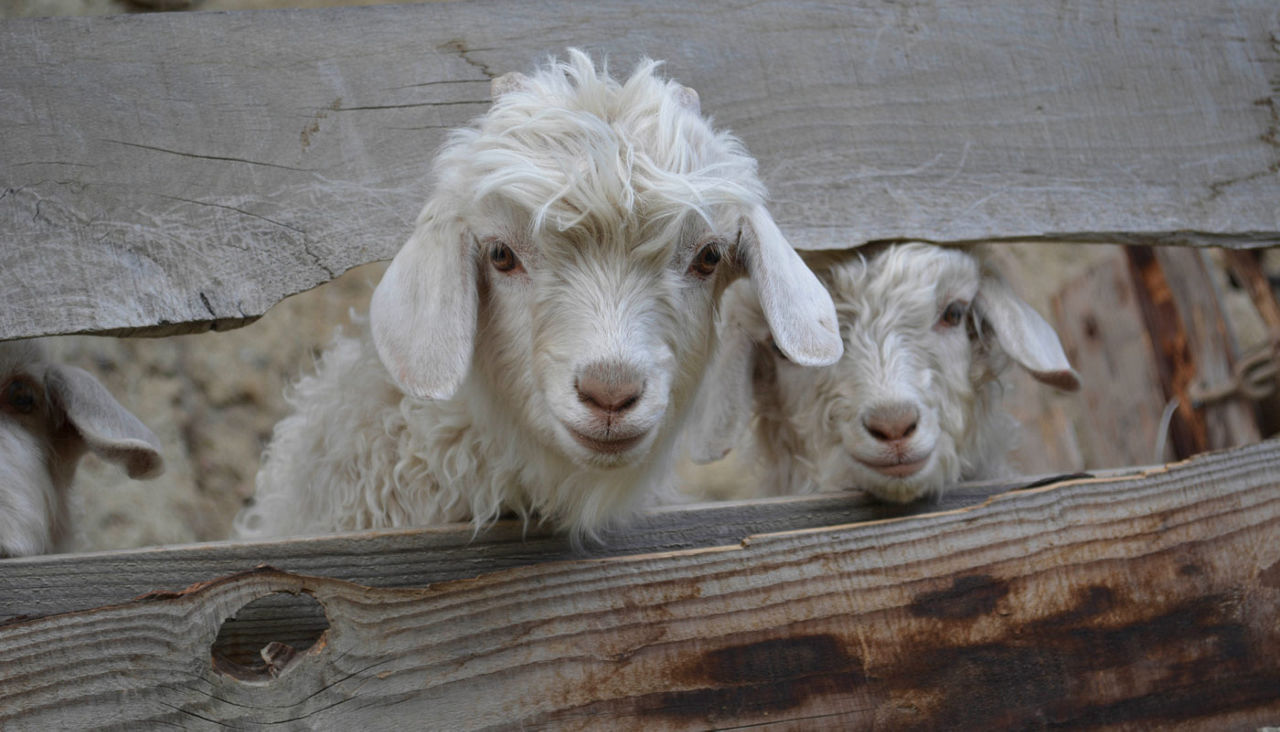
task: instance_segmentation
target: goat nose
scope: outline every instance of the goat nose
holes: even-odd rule
[[[918,409],[914,405],[907,402],[892,402],[874,406],[863,418],[863,425],[867,432],[879,442],[893,442],[909,438],[916,430],[919,417]]]
[[[585,368],[574,382],[579,400],[594,412],[611,416],[621,414],[633,408],[643,394],[645,382],[632,368],[619,364],[604,363],[606,364],[593,364]]]

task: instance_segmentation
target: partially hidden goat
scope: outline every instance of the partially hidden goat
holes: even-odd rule
[[[247,538],[472,521],[477,530],[504,514],[537,519],[581,539],[643,505],[674,498],[673,447],[715,349],[715,307],[730,282],[749,272],[766,327],[777,346],[797,365],[829,364],[839,358],[841,347],[832,300],[766,212],[756,164],[737,139],[710,126],[693,91],[655,75],[656,62],[645,60],[621,83],[574,49],[567,62],[550,62],[531,76],[511,73],[492,82],[494,102],[486,114],[451,135],[434,162],[435,185],[411,235],[374,291],[367,322],[338,337],[289,395],[294,412],[277,425],[258,476],[256,496],[236,519],[236,534]]]
[[[144,479],[159,476],[164,467],[158,440],[147,427],[116,401],[106,389],[85,370],[49,361],[42,345],[34,341],[0,341],[0,557],[25,556],[66,550],[72,532],[68,493],[80,459],[87,451],[123,467],[131,478]]]
[[[712,463],[736,448],[726,467],[681,468],[691,493],[741,497],[861,488],[888,502],[905,502],[940,493],[946,485],[962,480],[999,477],[1007,472],[1006,456],[1017,440],[1017,424],[1000,405],[1005,388],[999,377],[1013,361],[1039,381],[1064,390],[1077,390],[1079,383],[1051,326],[1013,291],[1000,274],[972,253],[920,243],[905,243],[840,253],[813,253],[805,258],[833,296],[844,341],[843,359],[828,368],[799,368],[771,340],[748,282],[737,283],[726,292],[721,325],[723,344],[690,430],[693,463]]]

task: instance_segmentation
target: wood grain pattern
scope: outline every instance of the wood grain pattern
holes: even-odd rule
[[[741,136],[759,160],[783,229],[800,248],[830,248],[903,237],[950,243],[992,239],[1271,245],[1280,240],[1280,42],[1280,10],[1271,0],[1175,0],[1150,6],[1087,0],[1065,6],[1055,0],[893,3],[751,2],[662,3],[481,0],[347,9],[10,20],[0,24],[0,339],[69,332],[158,334],[243,325],[286,296],[318,285],[356,264],[390,256],[404,240],[428,190],[427,165],[446,130],[484,111],[492,75],[530,65],[571,45],[611,54],[618,69],[642,54],[668,60],[666,72],[700,90],[705,110]]]
[[[1135,294],[1153,347],[1163,401],[1177,400],[1168,432],[1175,457],[1185,458],[1206,450],[1257,441],[1259,434],[1251,403],[1237,399],[1227,399],[1203,405],[1197,404],[1191,393],[1195,386],[1205,389],[1217,387],[1230,378],[1232,364],[1237,354],[1234,340],[1228,330],[1214,286],[1199,252],[1129,246],[1126,251]]]
[[[64,554],[0,560],[0,623],[21,615],[38,616],[86,609],[125,601],[149,593],[174,591],[213,577],[245,571],[263,563],[293,573],[326,576],[376,587],[422,586],[540,562],[666,552],[710,546],[736,545],[751,535],[878,520],[976,505],[996,494],[1038,480],[1026,479],[1016,482],[975,483],[953,487],[939,502],[897,506],[876,502],[860,492],[673,507],[642,515],[625,527],[604,533],[600,540],[575,550],[566,538],[534,525],[527,531],[518,521],[503,521],[477,537],[468,524],[414,530],[382,531],[265,542],[222,542],[85,554]]]
[[[1135,478],[1087,480],[1002,495],[976,507],[926,516],[756,536],[733,546],[615,558],[544,563],[416,589],[378,589],[265,569],[212,580],[171,596],[0,625],[0,725],[15,729],[257,726],[396,729],[426,725],[446,729],[736,728],[767,724],[779,727],[983,729],[1070,726],[1097,728],[1257,728],[1280,713],[1280,444],[1273,442],[1202,457]],[[311,649],[295,655],[272,680],[245,681],[212,662],[209,648],[223,621],[248,602],[280,592],[310,594],[324,607],[330,627]],[[276,647],[267,654],[280,662],[291,654]]]
[[[1201,405],[1194,402],[1193,388],[1212,389],[1230,381],[1233,376],[1233,368],[1240,356],[1239,347],[1224,315],[1221,295],[1210,274],[1205,252],[1186,249],[1160,248],[1154,252],[1169,284],[1193,359],[1193,381],[1179,397],[1191,402],[1198,419],[1202,421],[1206,429],[1206,449],[1219,449],[1258,441],[1261,437],[1251,401],[1238,397]]]

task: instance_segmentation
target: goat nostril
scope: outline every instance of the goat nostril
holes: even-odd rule
[[[890,404],[876,408],[863,419],[863,426],[867,433],[880,442],[894,442],[910,438],[917,431],[919,414],[917,409],[907,404]]]
[[[632,382],[620,383],[612,383],[598,379],[582,378],[574,384],[580,401],[594,411],[617,414],[628,411],[635,406],[643,395],[643,385]]]

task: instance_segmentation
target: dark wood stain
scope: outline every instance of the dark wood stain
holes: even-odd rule
[[[910,604],[909,610],[914,616],[944,619],[968,619],[992,613],[998,602],[1010,591],[1007,583],[987,575],[977,574],[955,578],[950,588],[921,594]]]
[[[1258,622],[1239,588],[1163,605],[1130,595],[1126,586],[1100,583],[1082,587],[1067,606],[1023,620],[1001,620],[1019,615],[990,615],[1010,593],[1009,583],[981,574],[958,578],[949,589],[921,594],[904,610],[912,616],[936,619],[938,629],[898,638],[869,666],[847,649],[859,647],[847,621],[826,624],[839,630],[725,646],[700,653],[671,665],[668,685],[684,690],[647,693],[595,703],[527,722],[537,726],[584,715],[713,727],[731,722],[781,720],[819,703],[837,714],[823,721],[838,726],[871,724],[888,729],[970,729],[1087,728],[1112,725],[1159,726],[1250,710],[1280,712],[1280,633],[1272,622]],[[980,620],[986,628],[993,621],[1008,623],[997,635],[970,642]],[[1182,562],[1176,571],[1182,577],[1193,564]]]
[[[1262,571],[1259,576],[1260,583],[1264,586],[1272,588],[1280,589],[1280,561],[1271,565]]]
[[[840,639],[832,635],[819,634],[768,640],[707,651],[674,672],[673,679],[688,684],[703,684],[701,688],[655,694],[643,700],[637,711],[647,715],[731,718],[749,717],[764,712],[784,710],[796,707],[812,696],[839,693],[866,682],[859,660],[846,652]]]
[[[681,690],[639,694],[622,699],[606,700],[521,721],[521,726],[529,729],[554,728],[567,719],[599,718],[617,726],[620,719],[647,719],[697,727],[735,720],[765,718],[792,710],[815,698],[845,696],[868,683],[860,659],[848,653],[839,637],[828,634],[811,634],[729,646],[704,652],[672,667],[666,686],[686,686]]]
[[[1012,630],[999,642],[921,648],[903,655],[903,663],[888,669],[871,669],[898,696],[907,688],[922,698],[939,698],[934,705],[921,705],[931,727],[978,729],[1045,727],[1088,727],[1118,723],[1186,720],[1228,711],[1280,703],[1280,668],[1270,660],[1277,649],[1277,638],[1254,638],[1246,624],[1233,617],[1232,600],[1223,594],[1198,598],[1138,620],[1109,625],[1103,621],[1118,608],[1131,615],[1139,601],[1126,604],[1113,588],[1089,587],[1075,606]],[[1101,702],[1087,680],[1110,677],[1123,686]]]

